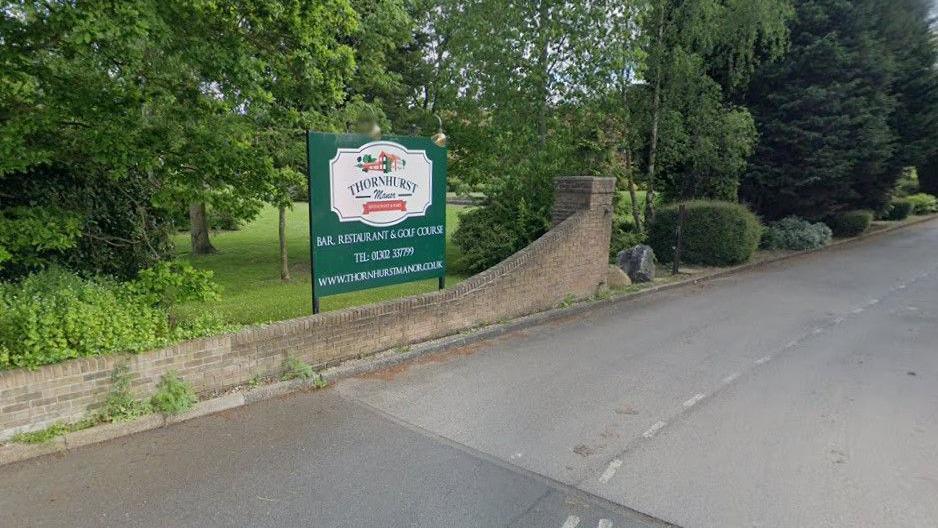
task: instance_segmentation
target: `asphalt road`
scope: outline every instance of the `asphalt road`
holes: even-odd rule
[[[333,389],[276,399],[167,428],[80,449],[63,456],[54,456],[0,468],[0,528],[85,527],[301,527],[308,528],[344,527],[494,527],[529,528],[558,524],[570,516],[581,519],[581,526],[638,527],[663,526],[629,510],[409,427],[338,395]]]
[[[582,527],[663,526],[640,512],[687,528],[716,527],[938,526],[938,223],[933,223],[694,287],[660,293],[639,301],[610,306],[451,353],[427,357],[396,369],[343,381],[329,390],[279,399],[56,456],[0,468],[0,526],[45,526]]]

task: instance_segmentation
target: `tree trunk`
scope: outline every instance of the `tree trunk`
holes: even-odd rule
[[[634,177],[632,169],[631,154],[630,150],[626,150],[625,155],[625,169],[629,194],[631,202],[631,212],[637,229],[640,234],[644,231],[641,215],[640,206],[638,202],[636,190],[634,182]]]
[[[190,231],[192,255],[203,255],[215,253],[216,249],[211,245],[209,237],[209,229],[205,203],[201,202],[193,202],[189,208]]]
[[[652,124],[647,175],[648,183],[648,190],[646,198],[646,209],[645,218],[647,222],[654,222],[655,177],[658,134],[661,106],[661,91],[663,62],[662,57],[664,44],[663,39],[666,5],[660,5],[660,11],[657,29],[655,67],[655,82],[652,106]]]
[[[624,144],[622,151],[623,168],[630,197],[630,208],[637,231],[640,233],[644,232],[640,206],[638,202],[636,189],[634,181],[633,162],[633,153],[631,149],[631,144],[628,127],[632,124],[629,121],[628,80],[630,76],[628,68],[623,68],[622,75],[623,82],[620,86],[620,94],[622,101],[623,114],[625,116],[626,129],[623,134]]]
[[[291,280],[289,268],[289,264],[286,237],[286,209],[283,205],[279,207],[278,229],[279,241],[280,263],[280,270],[281,280],[287,282]]]

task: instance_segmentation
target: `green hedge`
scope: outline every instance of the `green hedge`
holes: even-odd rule
[[[894,199],[889,205],[883,215],[883,219],[891,221],[899,221],[907,219],[914,212],[914,204],[911,200],[904,198]]]
[[[689,263],[720,266],[740,264],[749,260],[757,248],[762,234],[762,227],[757,217],[743,205],[728,202],[714,201],[694,201],[686,203],[687,214],[683,229],[683,238],[682,261]],[[675,234],[679,213],[679,205],[672,205],[660,209],[656,214],[655,222],[649,228],[648,243],[654,250],[657,257],[662,261],[673,261],[673,248],[675,244]]]
[[[869,228],[875,215],[871,211],[865,210],[857,210],[855,211],[848,211],[836,214],[827,218],[825,222],[831,229],[835,237],[842,238],[846,238],[858,236],[866,232]]]

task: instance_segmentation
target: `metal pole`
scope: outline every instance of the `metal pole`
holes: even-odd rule
[[[434,114],[439,124],[437,133],[430,140],[437,146],[445,150],[447,139],[446,135],[443,133],[442,120],[439,115]],[[445,196],[446,190],[444,185],[444,204],[443,225],[444,237],[446,232],[446,214],[445,210],[446,204]],[[445,275],[440,277],[439,278],[438,290],[442,290],[445,289]],[[444,265],[445,263],[445,247],[444,249]],[[434,183],[438,184],[440,183],[436,182]]]
[[[682,246],[682,236],[683,226],[686,216],[686,206],[683,202],[679,207],[679,212],[678,221],[676,229],[676,244],[674,250],[674,257],[672,265],[672,275],[678,275],[679,270]]]
[[[310,150],[309,139],[309,130],[306,128],[304,138],[306,146],[307,169],[306,174],[308,186],[308,204],[309,226],[310,260],[311,275],[310,276],[311,285],[312,313],[319,314],[319,300],[316,294],[314,260],[314,247],[315,241],[313,231],[312,191]]]

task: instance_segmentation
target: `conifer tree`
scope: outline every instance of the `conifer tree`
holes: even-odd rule
[[[897,136],[891,125],[897,102],[891,91],[896,67],[877,27],[875,0],[795,0],[795,15],[791,25],[791,50],[784,60],[761,66],[747,93],[747,103],[757,122],[761,140],[744,181],[741,196],[769,219],[793,214],[815,219],[840,210],[855,208],[879,209],[886,202],[898,176],[893,167]]]

